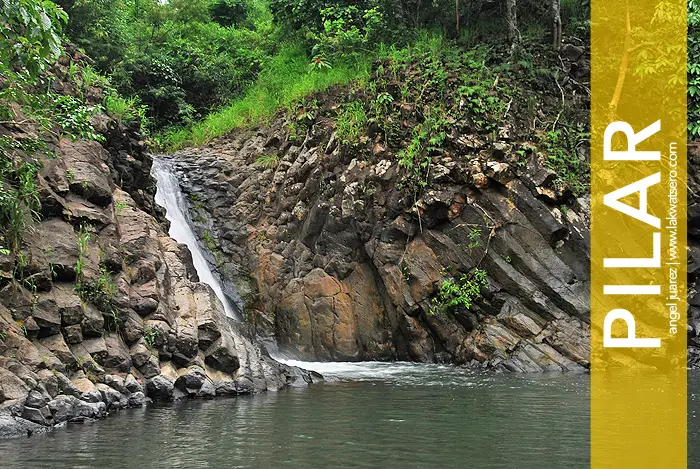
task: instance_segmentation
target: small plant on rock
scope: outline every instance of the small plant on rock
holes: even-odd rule
[[[368,122],[368,118],[364,107],[364,103],[360,101],[354,101],[345,105],[342,109],[337,119],[337,125],[336,129],[338,138],[345,144],[355,144],[366,130]]]
[[[470,253],[474,249],[481,246],[480,238],[482,233],[481,228],[477,226],[478,227],[473,227],[470,231],[468,235],[470,242],[468,246]]]
[[[272,154],[270,155],[263,155],[256,159],[256,163],[260,166],[265,169],[273,169],[277,167],[279,160],[279,154]]]
[[[487,272],[476,267],[471,274],[463,275],[458,279],[452,278],[444,280],[439,286],[437,295],[432,302],[431,314],[437,315],[442,314],[451,308],[458,306],[469,308],[475,301],[481,297],[480,288],[487,286]]]
[[[149,347],[150,348],[154,348],[156,344],[157,340],[160,335],[160,331],[155,328],[151,328],[145,331],[144,332],[144,339]]]

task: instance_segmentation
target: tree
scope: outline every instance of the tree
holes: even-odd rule
[[[696,0],[689,0],[688,5],[688,47],[687,51],[688,59],[687,69],[688,75],[688,132],[690,139],[695,140],[700,139],[700,1]]]
[[[210,7],[210,13],[213,21],[225,27],[238,26],[246,20],[248,15],[246,4],[239,0],[216,0]]]
[[[128,43],[132,4],[124,2],[116,2],[112,0],[87,0],[81,1],[65,0],[61,3],[69,14],[68,29],[68,34],[75,43],[84,49],[91,58],[96,62],[99,69],[106,72],[113,72],[115,64],[123,60]]]
[[[61,8],[49,0],[1,0],[0,5],[0,59],[4,63],[26,69],[34,78],[61,55],[61,44],[60,33],[61,25],[67,21],[67,16]]]
[[[556,50],[560,50],[562,39],[562,26],[560,10],[560,0],[551,0],[552,33],[553,46]]]
[[[519,42],[520,36],[518,28],[517,17],[517,5],[516,0],[506,0],[506,19],[508,27],[508,38],[512,45],[514,45]]]

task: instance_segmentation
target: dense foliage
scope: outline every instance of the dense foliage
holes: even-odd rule
[[[32,76],[36,76],[40,72],[45,70],[46,66],[56,60],[60,54],[60,25],[66,21],[67,17],[64,11],[48,0],[3,0],[0,4],[0,36],[2,44],[0,48],[0,62],[23,68]]]
[[[69,12],[68,35],[94,59],[100,72],[111,75],[113,85],[122,93],[136,98],[148,107],[150,116],[156,127],[188,124],[241,93],[244,87],[254,80],[274,49],[269,16],[262,7],[233,0],[174,0],[166,3],[153,0],[127,0],[116,2],[109,0],[91,0],[81,1],[65,0],[60,3]]]
[[[16,275],[20,280],[26,258],[22,253],[22,239],[34,220],[40,216],[41,207],[39,193],[38,174],[44,161],[55,157],[52,150],[60,138],[103,140],[91,124],[91,118],[103,109],[101,105],[88,99],[87,94],[98,81],[106,82],[91,67],[71,63],[62,77],[57,77],[52,70],[63,51],[61,44],[61,27],[67,16],[54,3],[19,0],[6,0],[0,3],[0,23],[3,36],[0,51],[3,59],[0,63],[0,123],[3,131],[0,137],[0,255],[16,255]],[[59,78],[77,91],[74,95],[57,93],[50,84]],[[113,101],[125,99],[112,94]]]
[[[68,36],[94,58],[99,72],[110,76],[116,89],[146,105],[156,128],[187,126],[234,99],[244,97],[258,79],[269,82],[271,76],[287,73],[289,68],[283,59],[296,64],[304,60],[309,67],[294,67],[293,78],[301,83],[318,82],[322,87],[338,81],[340,74],[347,81],[366,70],[381,44],[405,45],[413,41],[420,30],[430,29],[469,45],[484,41],[498,41],[506,38],[505,1],[436,0],[429,2],[413,0],[271,0],[269,4],[264,0],[173,0],[166,2],[155,0],[59,0],[60,5],[69,13]],[[518,10],[523,20],[521,27],[523,39],[545,40],[549,33],[549,3],[535,0],[520,0]],[[562,13],[568,16],[565,25],[573,27],[583,24],[586,13],[581,0],[563,0]],[[305,75],[326,73],[335,69],[344,70],[332,79],[312,79]],[[294,86],[286,86],[284,91],[299,95]],[[278,105],[288,101],[287,95],[278,97]]]

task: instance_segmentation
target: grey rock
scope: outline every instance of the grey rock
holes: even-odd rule
[[[163,375],[159,375],[147,380],[146,387],[148,396],[156,400],[169,400],[173,398],[174,388],[173,382]]]
[[[131,394],[128,398],[128,407],[140,407],[145,405],[149,401],[144,394],[140,391]]]
[[[125,382],[125,386],[128,391],[132,393],[143,392],[143,388],[141,384],[139,383],[133,375],[130,374],[126,376]]]
[[[101,395],[103,403],[104,401],[108,408],[120,408],[120,402],[122,398],[122,394],[113,388],[105,384],[99,383],[96,386]]]

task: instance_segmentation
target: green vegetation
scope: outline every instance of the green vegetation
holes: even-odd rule
[[[330,70],[320,72],[309,68],[308,58],[301,45],[284,46],[277,55],[270,60],[256,82],[246,90],[243,96],[234,100],[227,106],[209,115],[195,125],[165,133],[160,142],[171,149],[177,149],[187,145],[199,145],[207,142],[236,128],[259,123],[270,117],[281,108],[293,106],[297,101],[311,93],[325,90],[335,85],[346,83],[356,78],[369,75],[369,61],[350,65],[339,65]]]
[[[91,235],[86,226],[82,225],[78,233],[77,239],[78,247],[78,257],[76,263],[75,271],[76,275],[76,279],[80,282],[83,278],[83,274],[86,262],[86,257],[88,254],[88,245]]]
[[[77,235],[78,255],[75,268],[76,280],[74,289],[82,301],[91,303],[104,313],[108,319],[107,327],[116,331],[121,324],[121,320],[119,310],[113,303],[114,298],[117,293],[117,288],[111,277],[111,273],[103,263],[100,263],[98,275],[96,279],[88,281],[85,276],[85,270],[90,252],[89,242],[91,238],[91,233],[88,226],[82,225]]]
[[[17,265],[22,264],[22,237],[30,230],[33,223],[40,215],[38,174],[46,160],[55,157],[46,143],[63,138],[103,141],[104,137],[94,129],[91,119],[104,109],[91,101],[89,95],[95,86],[107,87],[109,81],[88,65],[80,64],[67,57],[63,58],[68,65],[65,74],[56,75],[56,63],[63,52],[61,44],[62,27],[68,19],[65,12],[51,1],[7,0],[0,3],[0,124],[14,133],[0,136],[0,252],[15,255]],[[74,87],[78,96],[54,91],[52,83],[63,80]],[[68,182],[72,183],[76,172],[68,168]]]
[[[111,76],[111,82],[119,92],[147,106],[148,116],[157,128],[189,124],[242,93],[244,88],[255,79],[277,45],[272,33],[271,14],[263,4],[233,0],[172,0],[168,2],[153,0],[128,0],[121,2],[106,0],[60,0],[59,3],[69,15],[67,35],[94,59],[100,74]]]
[[[139,104],[138,98],[125,98],[113,92],[105,96],[104,104],[106,112],[116,120],[120,124],[130,124],[137,119],[144,130],[148,125],[148,118],[146,114],[146,107]]]
[[[42,72],[60,56],[61,52],[60,25],[67,21],[66,13],[49,0],[3,0],[0,4],[0,35],[2,46],[0,50],[0,63],[16,68],[22,68],[31,77],[35,77]]]
[[[155,328],[151,328],[145,331],[144,332],[144,339],[149,347],[151,349],[155,347],[157,341],[159,336],[160,336],[160,330],[159,330]]]
[[[130,108],[144,107],[140,117],[147,117],[156,133],[153,143],[173,149],[204,143],[241,126],[262,122],[283,107],[292,107],[304,96],[358,79],[368,79],[374,61],[394,44],[396,52],[416,41],[422,31],[440,31],[441,38],[469,47],[506,41],[536,40],[544,43],[551,29],[548,3],[534,0],[519,0],[517,6],[524,38],[512,38],[509,27],[520,27],[504,15],[505,2],[454,2],[450,0],[436,0],[429,2],[374,0],[359,0],[350,3],[334,0],[130,0],[116,3],[108,0],[57,0],[69,16],[67,35],[96,60],[96,68],[120,94],[135,101],[106,100],[105,107],[120,120],[128,118]],[[466,83],[461,91],[466,102],[475,109],[488,114],[491,103],[484,99],[489,90],[476,83]],[[560,10],[566,15],[564,25],[571,30],[586,23],[587,9],[576,0],[564,0]],[[85,92],[101,77],[89,69],[81,85]],[[440,61],[426,63],[426,67],[436,80],[441,80]],[[382,96],[377,104],[388,105],[381,100],[397,98],[390,92]]]
[[[481,297],[481,288],[487,286],[487,271],[476,268],[469,274],[461,275],[458,279],[452,278],[444,280],[439,286],[436,296],[433,298],[431,312],[436,315],[443,314],[453,308],[459,306],[466,308],[470,308],[473,303]]]
[[[257,158],[256,163],[260,166],[265,169],[272,169],[276,168],[279,161],[279,154],[272,154],[270,155],[263,155]]]
[[[690,139],[696,139],[700,138],[700,1],[696,0],[688,0],[688,44],[687,48],[688,58],[688,134]]]
[[[368,120],[366,112],[364,107],[364,103],[360,101],[354,101],[344,105],[336,121],[337,125],[336,129],[338,138],[345,144],[357,143],[359,139],[366,131]]]
[[[537,135],[546,153],[546,165],[558,174],[557,182],[560,187],[566,185],[577,196],[583,195],[588,189],[590,182],[590,164],[579,152],[580,147],[588,144],[590,137],[590,132],[581,130],[577,132],[556,130]]]

